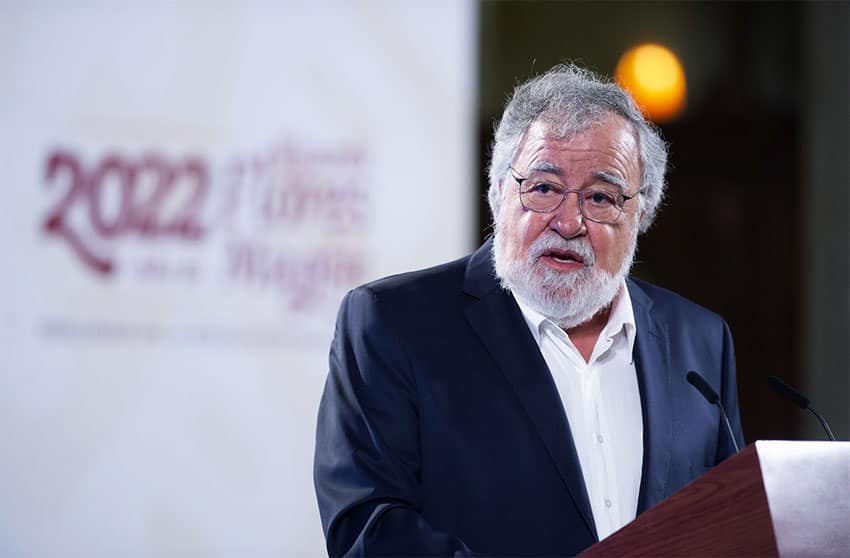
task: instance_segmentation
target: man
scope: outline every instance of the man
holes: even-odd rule
[[[342,302],[330,356],[330,371],[320,408],[314,474],[329,555],[574,555],[616,530],[729,455],[733,447],[717,413],[684,379],[688,370],[698,370],[721,395],[740,444],[742,438],[737,402],[733,349],[729,329],[720,317],[670,292],[628,277],[639,233],[650,226],[663,194],[667,147],[624,90],[574,66],[564,64],[516,88],[497,129],[491,165],[489,199],[494,221],[495,236],[469,257],[431,269],[387,278],[351,291]]]

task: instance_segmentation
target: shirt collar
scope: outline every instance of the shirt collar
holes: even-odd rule
[[[636,331],[636,324],[630,295],[625,280],[623,280],[619,291],[614,299],[607,323],[600,334],[600,338],[613,338],[621,332],[625,332],[629,354],[633,354]],[[515,299],[534,338],[536,343],[540,344],[541,331],[544,324],[549,324],[557,328],[559,327],[555,322],[533,309],[514,294]]]

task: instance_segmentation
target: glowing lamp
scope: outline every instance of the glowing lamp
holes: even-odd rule
[[[686,95],[686,85],[684,72],[681,64],[673,52],[662,46],[655,44],[644,44],[632,48],[623,54],[618,63],[615,74],[615,79],[622,87],[630,92],[643,111],[646,117],[656,122],[667,122],[679,115],[684,107]]]

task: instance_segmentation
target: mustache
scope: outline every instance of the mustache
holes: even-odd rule
[[[532,260],[536,260],[546,252],[553,249],[573,251],[582,258],[585,265],[595,265],[595,254],[589,240],[585,237],[581,237],[570,239],[566,239],[553,232],[537,239],[529,246],[529,255]]]

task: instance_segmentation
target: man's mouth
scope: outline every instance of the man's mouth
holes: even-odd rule
[[[555,261],[561,263],[576,263],[583,264],[584,262],[583,258],[575,252],[568,250],[548,249],[541,256],[551,258]]]

